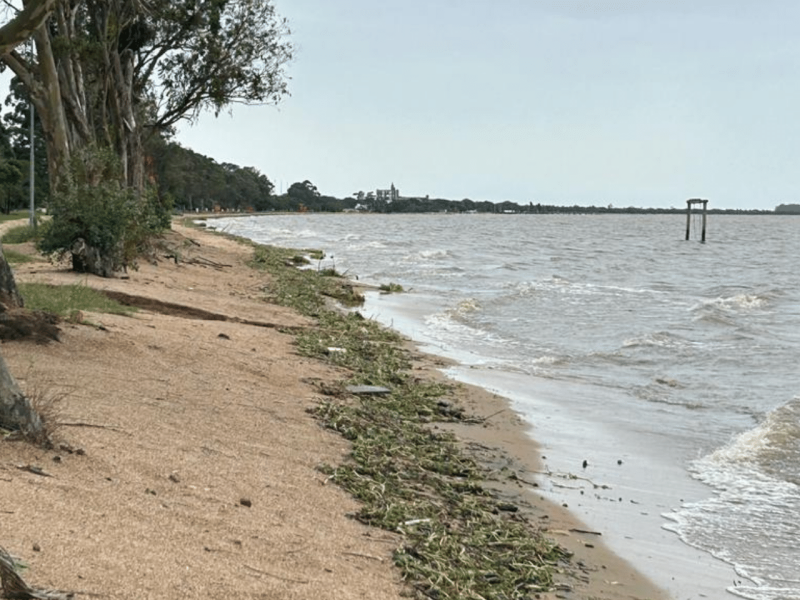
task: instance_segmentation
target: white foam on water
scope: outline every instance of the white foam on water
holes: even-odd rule
[[[800,452],[800,400],[794,400],[770,412],[758,426],[739,435],[729,444],[694,462],[691,470],[696,478],[716,490],[712,497],[682,506],[680,510],[664,515],[673,521],[666,527],[676,533],[688,544],[707,551],[734,566],[742,581],[728,590],[744,598],[756,600],[777,600],[800,598],[800,552],[797,545],[800,538],[800,488],[798,475]]]

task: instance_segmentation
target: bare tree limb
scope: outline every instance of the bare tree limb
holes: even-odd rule
[[[40,27],[49,16],[55,5],[57,0],[30,0],[14,18],[0,28],[0,55],[5,54],[30,37],[34,31]]]

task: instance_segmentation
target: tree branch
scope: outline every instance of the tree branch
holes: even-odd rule
[[[0,28],[0,55],[4,55],[31,36],[33,32],[37,29],[46,21],[58,0],[32,0],[27,2],[21,12],[5,25]]]

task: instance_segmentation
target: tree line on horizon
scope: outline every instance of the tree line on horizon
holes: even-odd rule
[[[285,192],[276,195],[274,183],[257,169],[216,160],[161,136],[156,136],[148,143],[145,160],[162,202],[182,212],[210,212],[217,211],[250,212],[336,212],[359,210],[376,213],[474,213],[511,214],[665,214],[686,213],[686,208],[656,208],[572,205],[568,206],[537,203],[496,202],[467,199],[457,200],[439,198],[401,197],[392,201],[374,198],[358,199],[354,196],[340,198],[323,194],[308,180],[292,183]],[[27,182],[29,166],[29,105],[16,85],[6,101],[6,107],[12,109],[0,118],[0,210],[5,211],[27,208],[29,200]],[[37,206],[47,206],[49,183],[44,144],[41,138],[41,126],[36,118],[35,173]],[[800,204],[780,204],[774,211],[754,209],[708,209],[708,214],[800,214]]]
[[[419,197],[401,197],[392,201],[374,198],[357,199],[355,195],[343,198],[322,194],[310,180],[292,183],[284,193],[275,194],[275,184],[256,168],[218,161],[162,136],[154,136],[147,144],[145,162],[162,203],[183,212],[233,211],[238,212],[341,212],[347,210],[359,210],[376,213],[446,213],[561,214],[665,214],[686,213],[686,208],[656,208],[573,205],[569,206],[534,203],[499,202]],[[0,210],[7,213],[12,210],[28,208],[29,200],[28,176],[29,166],[29,104],[19,83],[16,79],[5,103],[8,110],[0,120]],[[35,179],[37,206],[46,206],[49,195],[49,180],[45,146],[38,117],[35,121]],[[708,209],[708,214],[800,214],[800,204],[779,204],[774,211],[754,209]]]

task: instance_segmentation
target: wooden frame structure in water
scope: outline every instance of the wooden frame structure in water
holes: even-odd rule
[[[705,244],[706,238],[707,210],[708,200],[702,199],[689,199],[687,202],[687,214],[686,235],[685,239],[688,241],[690,239],[690,235],[692,215],[692,207],[697,204],[702,204],[702,221],[701,242]]]

